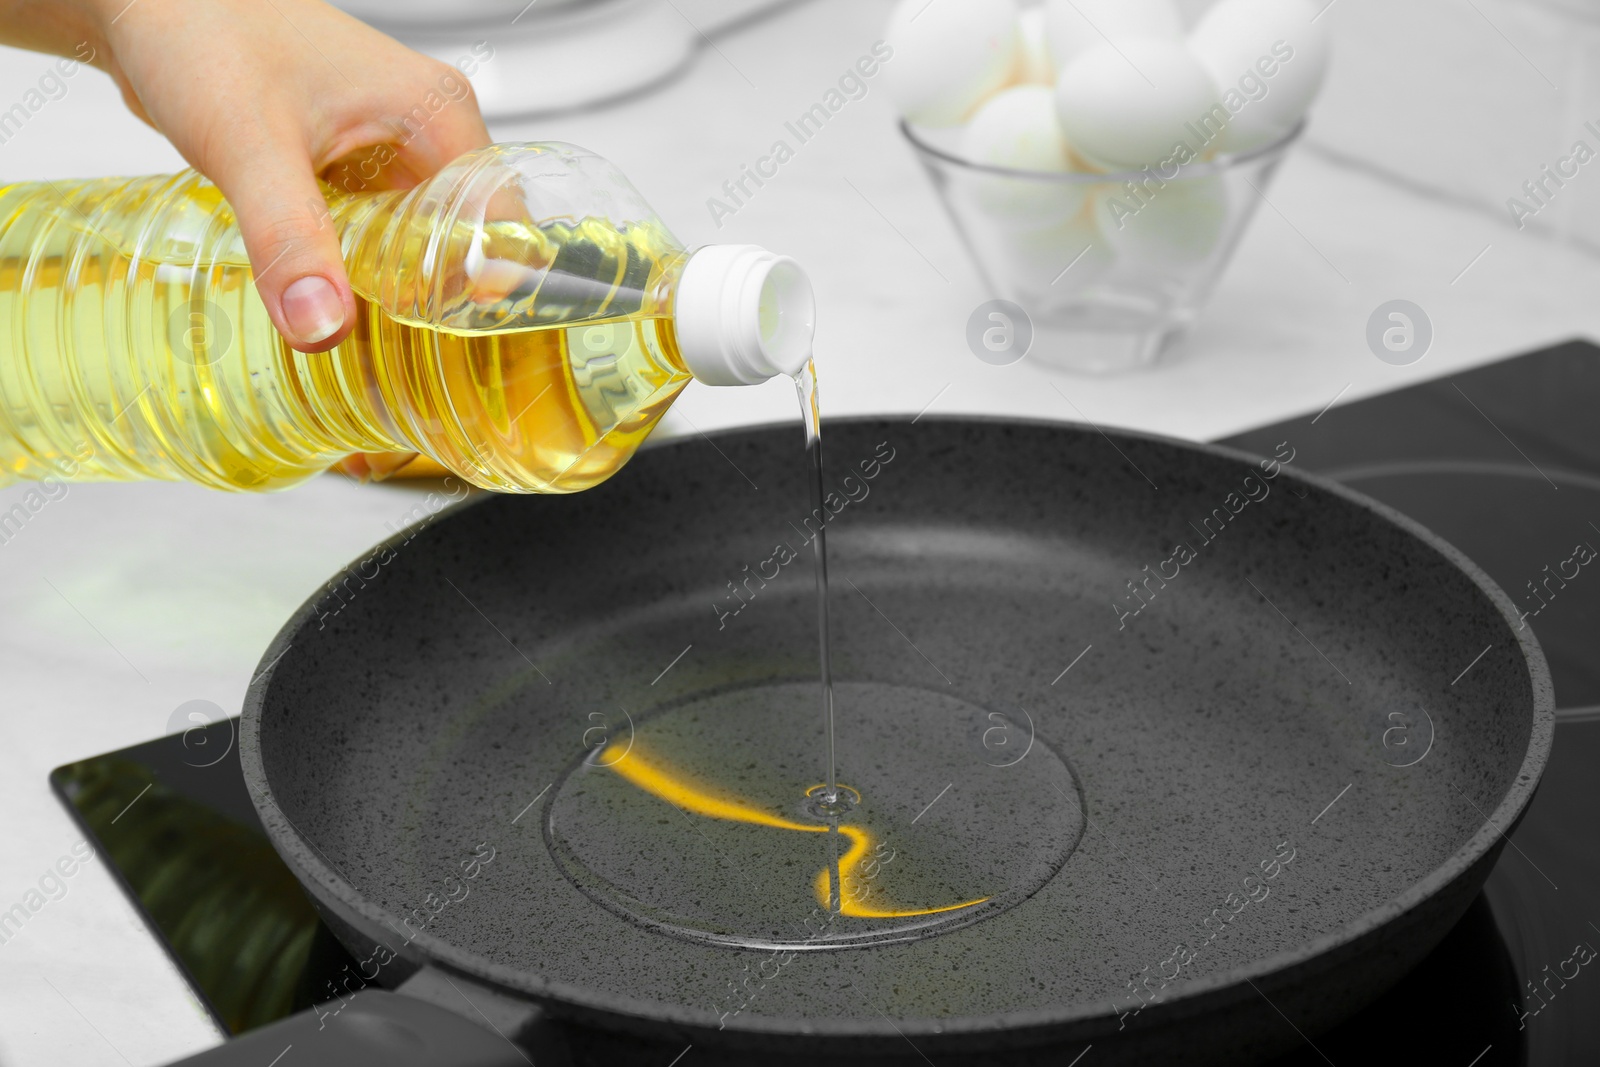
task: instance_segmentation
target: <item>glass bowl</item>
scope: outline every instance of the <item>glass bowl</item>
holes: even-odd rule
[[[1117,373],[1148,365],[1175,347],[1198,316],[1264,194],[1281,159],[1303,130],[1303,122],[1276,141],[1238,153],[1130,172],[1054,173],[1014,170],[965,160],[953,146],[961,131],[918,128],[901,121],[901,132],[916,152],[993,295],[1022,307],[1033,324],[1029,357],[1049,366],[1088,373]]]

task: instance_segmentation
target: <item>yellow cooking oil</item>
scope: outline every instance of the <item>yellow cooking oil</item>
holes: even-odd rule
[[[275,330],[260,299],[231,208],[212,184],[194,172],[146,178],[0,184],[0,480],[186,480],[221,489],[272,490],[294,485],[355,452],[420,452],[479,487],[506,492],[567,493],[591,487],[621,468],[689,380],[672,328],[670,296],[686,255],[653,216],[626,220],[571,212],[540,219],[499,187],[484,193],[476,216],[459,209],[486,166],[474,163],[441,176],[432,191],[350,193],[325,186],[327,205],[308,205],[339,232],[358,309],[349,339],[327,353],[299,354]]]

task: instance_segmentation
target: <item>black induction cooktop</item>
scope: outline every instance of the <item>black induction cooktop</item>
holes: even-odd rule
[[[1445,943],[1409,977],[1372,1007],[1279,1064],[1435,1063],[1477,1067],[1600,1063],[1600,967],[1588,966],[1600,944],[1600,776],[1600,593],[1600,507],[1600,346],[1575,341],[1243,433],[1219,442],[1258,452],[1292,438],[1298,465],[1340,481],[1409,515],[1469,555],[1516,601],[1550,661],[1558,709],[1554,750],[1538,791],[1479,899]]]
[[[1520,605],[1550,659],[1559,709],[1554,751],[1539,791],[1479,898],[1437,950],[1384,997],[1332,1032],[1316,1035],[1273,1067],[1328,1064],[1447,1064],[1459,1067],[1600,1063],[1600,966],[1591,966],[1600,943],[1600,779],[1591,770],[1600,764],[1600,564],[1600,379],[1600,346],[1572,342],[1375,397],[1340,404],[1219,442],[1270,455],[1279,441],[1293,441],[1297,465],[1339,480],[1418,519],[1480,564]],[[217,1021],[233,1034],[315,1004],[331,1012],[363,985],[362,968],[337,944],[262,834],[239,772],[236,720],[222,720],[53,771],[52,784],[92,838]],[[141,819],[117,823],[134,799],[142,803]]]

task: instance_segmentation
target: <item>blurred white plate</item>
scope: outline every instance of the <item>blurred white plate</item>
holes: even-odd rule
[[[421,52],[462,68],[471,81],[485,117],[503,118],[572,110],[636,93],[681,71],[695,55],[701,40],[699,31],[666,0],[474,0],[446,5],[433,0],[335,0],[340,7]]]

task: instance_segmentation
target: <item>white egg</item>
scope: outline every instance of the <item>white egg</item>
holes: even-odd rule
[[[1045,32],[1050,54],[1058,69],[1091,47],[1108,42],[1122,48],[1130,39],[1145,38],[1176,42],[1182,39],[1182,21],[1174,0],[1047,0],[1044,6]]]
[[[1013,169],[1058,172],[1069,170],[1070,162],[1067,144],[1056,115],[1054,89],[1039,85],[1022,85],[1003,90],[982,105],[963,131],[961,145],[963,156],[974,161]]]
[[[892,12],[884,35],[893,52],[892,60],[883,65],[883,78],[888,92],[906,119],[918,125],[951,126],[963,122],[985,98],[1016,79],[1022,59],[1022,42],[1015,0],[902,0]]]
[[[1016,294],[1024,306],[1040,311],[1068,302],[1073,295],[1095,284],[1109,273],[1114,263],[1112,250],[1087,212],[1052,226],[1019,230],[997,231],[990,237],[987,273],[1006,290]]]
[[[1211,76],[1181,44],[1149,40],[1131,40],[1118,47],[1104,42],[1081,53],[1063,68],[1056,90],[1057,114],[1070,145],[1086,159],[1110,169],[1134,169],[1170,158],[1181,143],[1191,155],[1198,155],[1225,126],[1229,116],[1221,106]]]
[[[1019,18],[1019,24],[1022,40],[1022,56],[1019,76],[1021,81],[1031,84],[1054,85],[1057,73],[1048,48],[1045,24],[1045,8],[1037,5],[1022,9]]]
[[[1155,274],[1179,274],[1208,258],[1220,245],[1228,227],[1229,197],[1225,183],[1218,177],[1178,178],[1162,184],[1150,179],[1130,190],[1124,185],[1101,186],[1094,196],[1093,214],[1108,246],[1122,263],[1137,272]]]
[[[1071,170],[1070,154],[1056,115],[1054,90],[1044,85],[1024,85],[1005,89],[983,104],[964,130],[959,151],[963,159],[990,166],[1056,176]],[[965,196],[990,220],[999,225],[1044,227],[1054,225],[1077,213],[1084,202],[1086,183],[1048,178],[1013,178],[977,171],[963,173],[961,183]]]
[[[1330,52],[1328,36],[1322,24],[1314,21],[1320,8],[1309,0],[1222,0],[1204,15],[1189,38],[1190,50],[1213,77],[1223,102],[1234,117],[1222,142],[1229,151],[1240,151],[1269,142],[1288,132],[1301,120],[1322,84]]]

